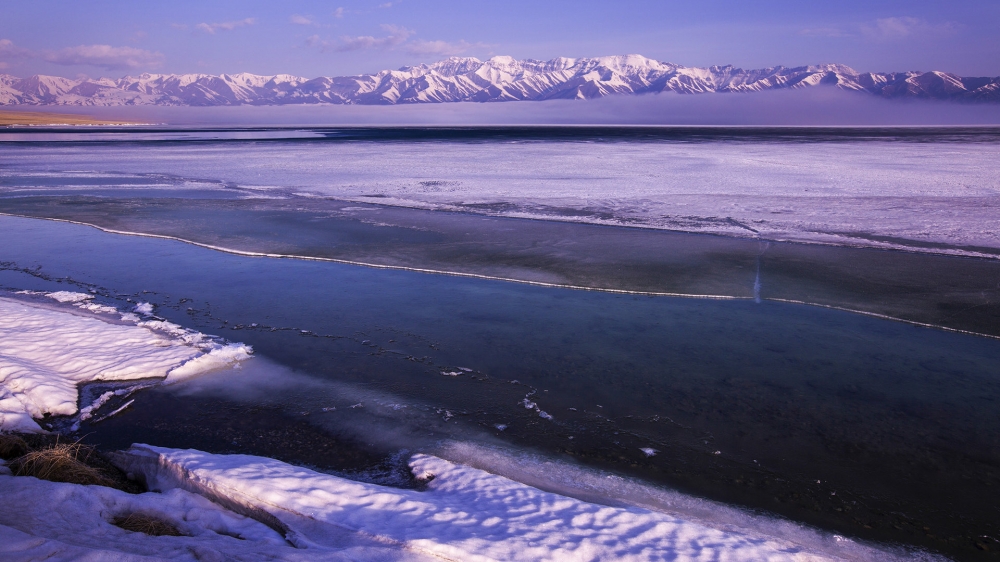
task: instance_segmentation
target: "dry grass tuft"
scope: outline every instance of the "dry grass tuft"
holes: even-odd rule
[[[25,454],[31,449],[24,439],[17,435],[5,434],[0,434],[0,458],[6,460],[10,460]]]
[[[153,536],[183,536],[175,526],[168,522],[155,516],[139,513],[132,513],[127,515],[115,517],[111,523],[118,527],[128,531],[142,533]]]
[[[108,486],[112,486],[113,482],[98,469],[87,465],[85,461],[94,453],[94,449],[76,443],[70,444],[57,444],[29,452],[17,458],[9,464],[14,476],[33,476],[37,478],[57,482],[62,482],[88,485],[92,484]]]

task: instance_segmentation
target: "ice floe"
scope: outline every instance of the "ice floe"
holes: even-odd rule
[[[82,293],[66,291],[58,291],[45,294],[49,297],[61,303],[77,303],[92,299],[93,295]]]
[[[134,307],[134,311],[139,314],[146,316],[151,316],[153,313],[153,305],[147,302],[143,302],[138,304]]]

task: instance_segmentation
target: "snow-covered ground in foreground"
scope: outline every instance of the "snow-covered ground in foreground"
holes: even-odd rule
[[[0,476],[0,494],[4,499],[4,509],[0,511],[0,558],[7,560],[130,560],[152,556],[158,559],[189,560],[222,560],[219,552],[245,559],[264,559],[287,550],[283,538],[265,525],[228,511],[200,496],[179,489],[160,494],[151,493],[134,495],[110,488],[49,482],[27,477],[8,476]],[[135,512],[157,516],[172,523],[190,538],[156,537],[126,531],[112,525],[109,520]]]
[[[101,184],[95,178],[105,172],[135,174],[129,189],[207,189],[248,188],[262,194],[294,193],[373,203],[523,217],[626,225],[797,241],[893,247],[897,242],[872,238],[893,237],[925,243],[1000,249],[1000,230],[994,228],[1000,207],[1000,145],[988,142],[907,142],[880,140],[839,142],[553,142],[314,142],[237,144],[8,147],[0,157],[5,193],[35,193],[56,187],[82,194]],[[930,251],[976,254],[975,250],[926,247]],[[81,173],[57,174],[52,170],[75,170]],[[121,175],[108,180],[117,186]]]
[[[243,344],[221,344],[201,334],[155,318],[143,319],[132,313],[118,314],[115,308],[90,302],[93,295],[61,291],[46,295],[60,303],[72,303],[79,312],[71,308],[58,309],[39,303],[0,297],[0,431],[41,432],[42,428],[34,421],[46,414],[70,416],[80,411],[82,419],[91,416],[98,407],[109,400],[114,392],[105,393],[95,403],[78,410],[78,385],[94,381],[121,381],[156,379],[173,382],[226,366],[248,358],[252,350]],[[139,304],[136,312],[152,313],[148,305]]]
[[[826,552],[814,552],[788,541],[733,528],[715,528],[661,512],[594,504],[542,491],[496,475],[426,455],[415,455],[410,463],[415,475],[432,478],[423,491],[397,489],[357,482],[261,457],[226,455],[136,445],[117,461],[134,473],[144,474],[152,489],[164,492],[132,496],[101,488],[48,483],[26,478],[0,476],[0,488],[8,508],[0,516],[0,534],[12,537],[3,544],[13,560],[30,552],[81,555],[91,550],[157,555],[172,559],[317,560],[334,559],[373,560],[439,559],[460,561],[521,560],[781,560],[896,559],[894,555],[841,539]],[[144,537],[118,530],[104,521],[123,511],[146,511],[175,523],[191,537]],[[207,503],[196,493],[265,523],[271,529]],[[54,515],[45,509],[54,507],[67,502],[67,510]],[[273,529],[281,531],[287,541],[284,546]]]

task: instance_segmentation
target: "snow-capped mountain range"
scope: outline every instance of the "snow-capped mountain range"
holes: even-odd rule
[[[0,74],[0,105],[179,105],[202,106],[312,104],[385,104],[502,101],[597,98],[614,95],[672,92],[690,94],[759,91],[826,86],[888,98],[908,98],[1000,102],[1000,77],[969,78],[943,72],[860,73],[846,66],[834,64],[789,68],[782,66],[749,71],[731,66],[689,67],[657,61],[636,54],[593,58],[558,58],[547,61],[517,60],[503,55],[484,60],[454,57],[435,63],[354,76],[306,78],[282,74],[270,76],[247,74],[145,74],[117,79],[74,79],[37,75],[25,79]]]

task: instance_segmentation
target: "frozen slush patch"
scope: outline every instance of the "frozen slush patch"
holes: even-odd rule
[[[219,368],[247,358],[253,350],[241,344],[224,345],[171,324],[171,331],[161,331],[149,326],[111,324],[96,317],[78,315],[12,299],[0,298],[0,431],[42,431],[30,418],[41,418],[44,414],[71,415],[77,413],[78,385],[93,381],[120,381],[140,379],[165,379],[177,370],[176,380]],[[69,296],[67,302],[79,302]]]
[[[345,529],[362,536],[377,537],[386,543],[450,560],[649,560],[653,559],[818,560],[838,558],[808,548],[792,541],[724,526],[717,527],[662,512],[638,508],[601,505],[543,491],[494,474],[427,455],[415,455],[410,462],[411,469],[428,483],[425,491],[406,490],[353,481],[260,457],[241,455],[214,455],[192,450],[178,450],[136,444],[120,461],[129,472],[143,473],[152,490],[182,488],[275,520],[288,529],[287,536],[298,545],[330,545]],[[867,558],[893,559],[892,554],[869,550]]]
[[[95,313],[106,313],[113,314],[118,313],[118,310],[114,307],[99,304],[87,301],[76,303],[74,305],[83,310]]]
[[[90,294],[67,291],[60,291],[48,293],[43,293],[32,291],[19,291],[18,294],[32,294],[37,295],[41,294],[62,303],[68,303],[80,309],[95,313],[118,313],[117,309],[113,307],[92,302],[94,295]]]
[[[45,295],[61,303],[76,303],[92,299],[93,295],[82,293],[63,291],[56,292],[48,293]]]
[[[151,316],[153,313],[153,305],[147,302],[143,302],[138,304],[134,307],[134,311],[139,314],[146,316]]]
[[[142,320],[136,314],[130,313],[120,313],[121,319],[127,322],[139,323]]]

